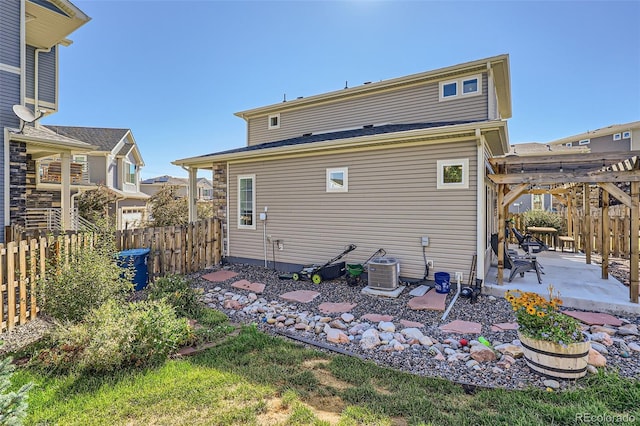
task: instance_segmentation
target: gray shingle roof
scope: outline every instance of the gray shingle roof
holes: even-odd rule
[[[362,128],[325,133],[313,134],[278,141],[270,142],[219,152],[203,155],[198,157],[206,157],[211,155],[215,155],[257,151],[263,149],[297,145],[334,140],[344,139],[381,134],[392,133],[421,129],[449,126],[485,121],[486,120],[471,120],[466,121],[431,122],[421,123],[397,124],[390,124],[375,126],[363,126]]]
[[[45,127],[58,134],[82,141],[97,146],[99,151],[111,151],[125,135],[130,129],[98,128],[50,125],[46,125]]]
[[[58,142],[68,144],[72,144],[80,146],[85,145],[89,147],[94,144],[87,143],[87,141],[79,140],[70,136],[57,133],[44,127],[37,128],[30,125],[25,125],[21,133],[20,133],[18,129],[10,129],[11,133],[18,135],[24,135],[24,136],[36,138],[53,142]]]

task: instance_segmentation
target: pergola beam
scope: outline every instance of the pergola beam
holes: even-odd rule
[[[615,185],[609,182],[599,182],[598,185],[604,190],[605,190],[626,206],[631,208],[631,197],[622,190]]]
[[[636,182],[640,181],[640,170],[622,171],[599,171],[574,171],[570,172],[532,173],[520,173],[500,174],[488,175],[489,179],[495,183],[500,184],[519,184],[523,183],[540,185],[547,184],[576,183],[593,183]]]

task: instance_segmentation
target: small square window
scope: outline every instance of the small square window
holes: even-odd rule
[[[326,192],[348,192],[348,168],[336,168],[326,169]]]
[[[453,82],[451,83],[443,84],[442,95],[444,98],[454,96],[458,95],[457,94],[457,82]]]
[[[586,145],[590,143],[590,139],[579,140],[579,145]]]
[[[268,129],[276,129],[280,128],[280,114],[272,114],[274,115],[269,115],[268,120]]]
[[[631,137],[631,133],[630,131],[626,131],[622,133],[622,137],[623,139],[627,139]]]
[[[469,159],[456,159],[452,160],[437,160],[437,189],[466,189],[469,185]]]
[[[478,92],[478,79],[476,78],[472,78],[474,79],[463,80],[463,94],[471,93],[475,93]]]
[[[574,146],[573,145],[573,143],[571,142],[567,143],[566,142],[565,146],[570,147]]]
[[[613,135],[613,140],[616,141],[621,140],[622,138],[622,137],[621,133],[617,133]]]

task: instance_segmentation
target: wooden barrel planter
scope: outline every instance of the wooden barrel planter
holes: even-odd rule
[[[518,333],[519,338],[522,344],[524,357],[528,366],[533,370],[548,376],[565,379],[576,379],[585,376],[587,371],[588,357],[591,346],[589,341],[585,342],[573,343],[565,346],[552,342],[541,340],[533,339]]]

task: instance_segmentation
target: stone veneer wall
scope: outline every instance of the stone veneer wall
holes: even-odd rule
[[[10,213],[10,224],[24,227],[25,223],[25,218],[27,194],[26,190],[27,176],[27,161],[26,144],[23,142],[10,142],[9,151],[9,165],[10,169],[9,173],[10,197],[9,207]]]
[[[213,199],[214,217],[220,220],[222,225],[226,224],[227,220],[226,216],[227,206],[227,172],[226,163],[219,163],[213,165]]]

